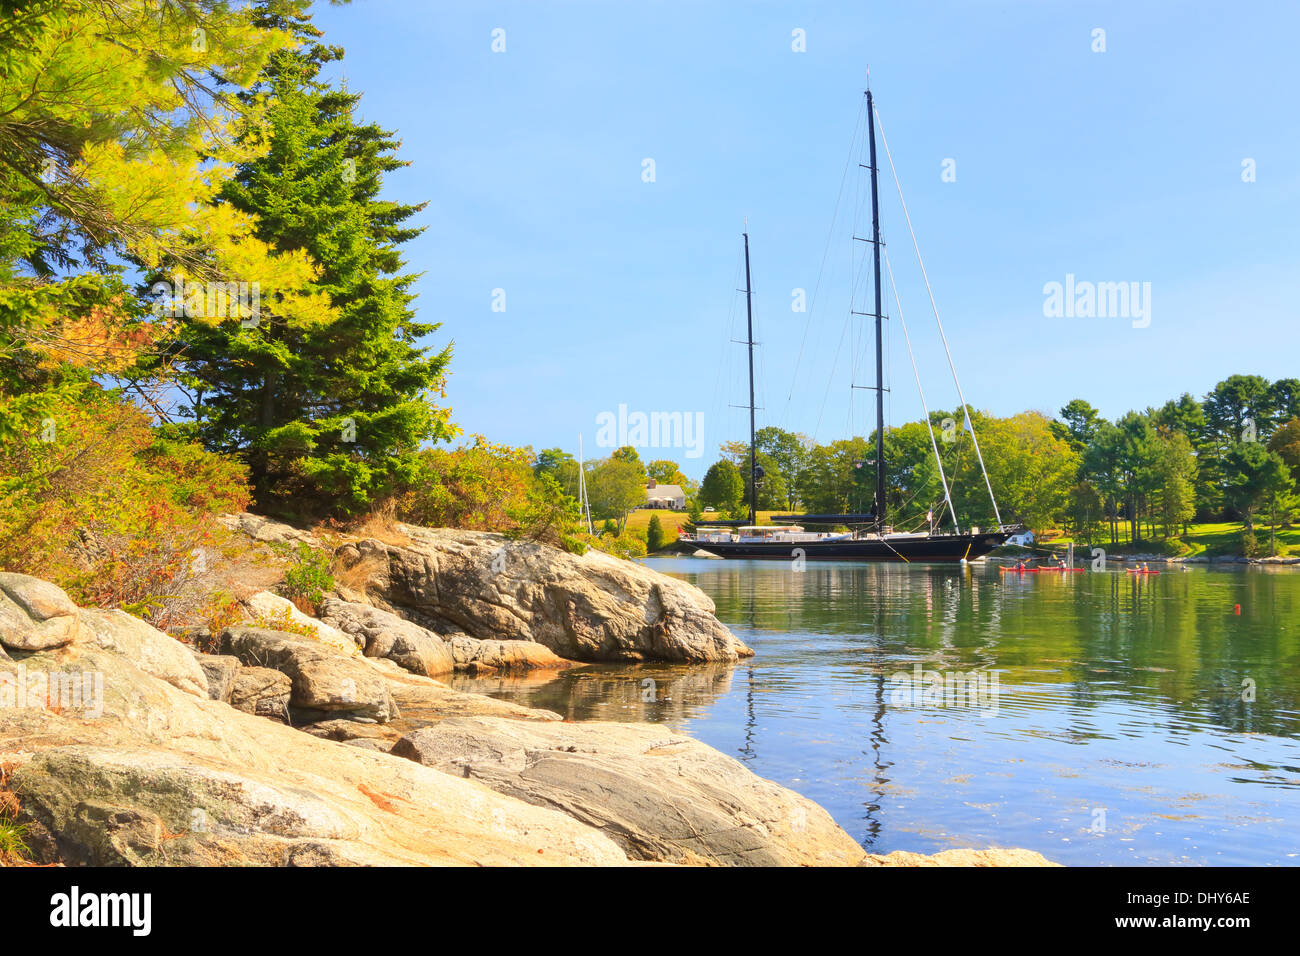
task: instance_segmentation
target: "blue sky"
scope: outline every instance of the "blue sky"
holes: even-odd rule
[[[853,202],[836,202],[868,73],[968,402],[997,414],[1054,409],[1083,396],[1111,417],[1190,391],[1199,396],[1230,373],[1297,376],[1296,320],[1300,254],[1300,65],[1293,50],[1300,14],[1297,4],[989,2],[939,3],[624,2],[466,3],[359,0],[315,13],[330,42],[345,46],[348,87],[364,92],[362,115],[399,132],[410,167],[388,178],[392,198],[428,202],[422,236],[406,246],[422,320],[443,322],[436,342],[456,342],[448,399],[462,428],[508,444],[595,449],[597,415],[619,409],[703,414],[706,450],[641,448],[642,458],[673,457],[698,479],[724,440],[746,435],[743,346],[741,232],[748,217],[754,276],[760,424],[777,424],[828,441],[870,429],[870,393],[850,390],[850,366],[869,359],[846,328],[851,276]],[[882,146],[882,226],[930,406],[952,408],[956,398]],[[1150,326],[1136,329],[1128,318],[1045,318],[1043,286],[1069,274],[1086,281],[1151,283]],[[919,418],[920,405],[888,284],[890,423]],[[811,314],[792,311],[793,289],[820,290]],[[493,289],[505,289],[505,312],[492,311]],[[505,30],[505,52],[492,52],[493,30]],[[1242,182],[1243,160],[1254,160],[1256,181]],[[654,159],[655,182],[643,182],[644,159]],[[792,50],[794,30],[804,30],[806,52]],[[1105,30],[1105,52],[1094,52],[1094,29]],[[951,158],[956,181],[940,176]]]

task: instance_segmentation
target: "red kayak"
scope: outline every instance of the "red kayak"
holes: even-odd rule
[[[1160,571],[1156,570],[1130,569],[1126,569],[1126,573],[1133,574],[1144,574],[1157,575],[1161,573]]]

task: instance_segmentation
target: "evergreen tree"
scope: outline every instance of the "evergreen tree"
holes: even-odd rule
[[[1266,507],[1277,496],[1286,496],[1292,491],[1293,481],[1288,468],[1281,457],[1257,442],[1242,442],[1231,447],[1225,460],[1224,468],[1227,479],[1226,494],[1229,502],[1241,515],[1247,533],[1253,533],[1255,515],[1261,507]]]
[[[1090,442],[1101,420],[1098,411],[1083,399],[1073,399],[1060,410],[1061,420],[1052,422],[1050,427],[1055,437],[1065,442],[1075,451],[1081,453]]]
[[[650,552],[656,552],[662,549],[665,543],[665,536],[658,514],[651,516],[647,531],[647,550]]]
[[[321,35],[306,15],[282,15],[263,5],[260,23],[295,34],[301,46],[274,53],[245,101],[264,100],[269,151],[241,164],[216,201],[258,218],[257,238],[278,250],[304,250],[319,268],[313,284],[330,306],[310,316],[286,315],[264,301],[256,318],[218,322],[186,319],[178,358],[192,397],[187,410],[194,431],[208,448],[241,454],[249,464],[258,507],[265,510],[301,509],[303,498],[329,502],[306,510],[350,512],[416,477],[418,446],[454,435],[445,410],[434,407],[425,395],[441,391],[451,346],[432,354],[418,343],[440,326],[416,321],[409,289],[416,276],[406,273],[398,247],[422,231],[405,223],[424,207],[381,200],[382,175],[407,164],[395,157],[393,133],[353,117],[360,97],[323,80],[322,68],[342,58],[343,50],[316,42]]]

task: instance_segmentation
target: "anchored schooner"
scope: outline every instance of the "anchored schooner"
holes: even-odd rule
[[[1019,527],[1001,524],[995,499],[992,503],[999,522],[997,529],[960,531],[931,427],[931,443],[937,461],[952,532],[935,532],[933,523],[927,532],[897,532],[887,523],[884,449],[884,399],[881,284],[881,249],[874,103],[870,89],[865,92],[868,127],[872,236],[873,255],[876,383],[875,491],[873,511],[862,513],[786,515],[777,519],[788,524],[757,525],[757,490],[764,473],[756,462],[752,292],[748,231],[743,234],[744,244],[749,382],[750,440],[748,521],[714,521],[700,524],[694,532],[680,534],[680,542],[722,558],[857,560],[920,562],[957,562],[979,558],[1005,543]],[[844,532],[806,532],[804,525],[848,527]],[[994,495],[985,472],[991,500]]]

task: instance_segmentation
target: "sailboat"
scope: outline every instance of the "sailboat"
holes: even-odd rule
[[[1020,526],[1000,524],[990,531],[973,528],[963,532],[958,525],[931,428],[931,438],[953,530],[936,532],[933,520],[926,532],[897,532],[889,525],[886,507],[886,478],[884,454],[884,399],[881,290],[881,249],[874,103],[870,89],[865,92],[868,120],[870,187],[872,211],[872,238],[874,266],[876,395],[875,484],[873,511],[861,513],[788,515],[777,518],[786,524],[762,525],[757,524],[757,491],[764,472],[756,462],[752,293],[748,230],[743,234],[745,264],[750,428],[748,521],[711,521],[679,536],[680,543],[722,558],[899,561],[929,563],[955,563],[980,558],[1005,543]],[[818,532],[805,530],[805,525],[848,527],[846,532]],[[992,500],[992,489],[985,471],[985,479]]]

